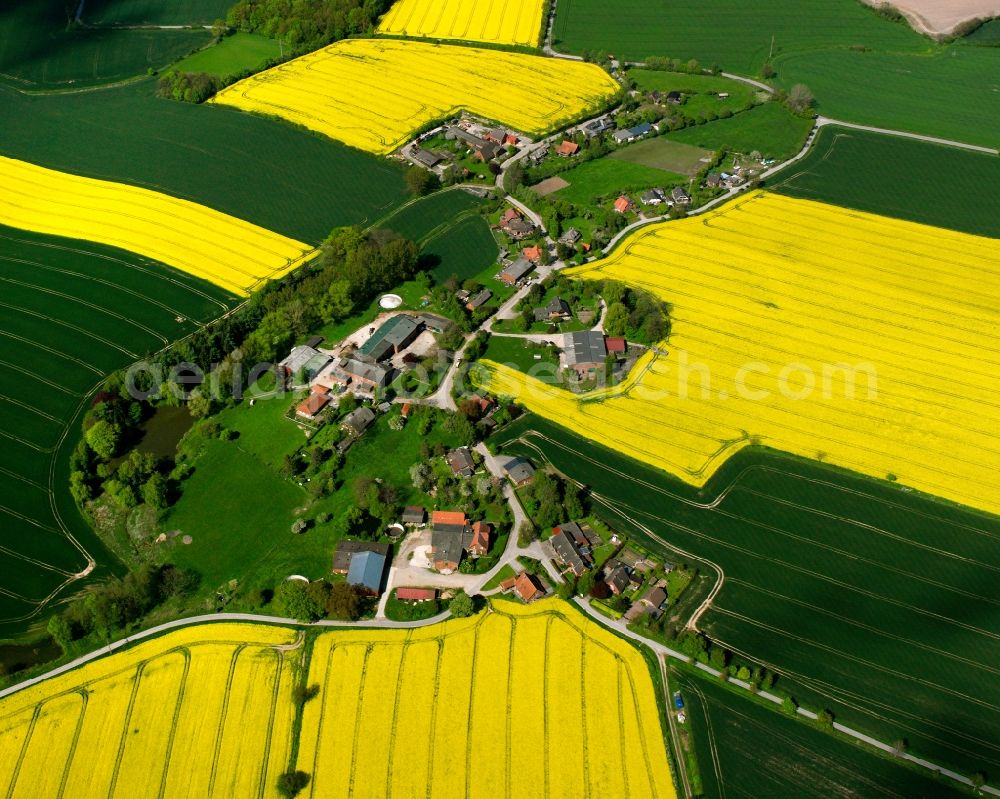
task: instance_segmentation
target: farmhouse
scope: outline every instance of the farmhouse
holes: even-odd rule
[[[435,152],[416,147],[411,150],[410,156],[413,161],[429,169],[433,168],[444,159]]]
[[[390,318],[379,327],[358,350],[358,354],[377,362],[399,353],[417,337],[424,326],[420,320],[405,314],[399,314]]]
[[[480,557],[485,555],[489,552],[492,526],[485,522],[475,522],[472,526],[472,536],[467,548],[471,557]]]
[[[645,192],[639,197],[643,205],[659,205],[665,201],[665,195],[662,189],[654,188]]]
[[[581,379],[592,377],[603,367],[607,353],[603,334],[599,331],[583,331],[566,334],[564,338],[565,346],[564,355],[566,366],[573,369]]]
[[[605,344],[607,353],[612,354],[624,354],[627,350],[627,343],[625,337],[605,337]]]
[[[576,155],[579,151],[580,147],[577,143],[567,140],[563,140],[556,149],[557,156],[568,157]]]
[[[608,117],[602,117],[588,123],[582,127],[582,130],[588,138],[592,138],[601,134],[613,128],[613,124]]]
[[[558,560],[565,565],[573,570],[574,574],[580,576],[593,566],[591,554],[592,548],[601,542],[588,525],[582,526],[575,522],[567,522],[553,529],[553,534],[550,540]]]
[[[517,487],[521,487],[528,484],[534,478],[535,469],[529,462],[521,458],[514,458],[507,462],[503,468],[511,482]]]
[[[521,218],[517,218],[508,223],[503,229],[513,240],[521,240],[530,236],[535,232],[535,228],[533,224]]]
[[[386,555],[375,551],[367,550],[355,554],[351,559],[347,574],[347,583],[358,587],[362,592],[372,596],[377,596],[381,593],[383,577],[387,561]]]
[[[432,515],[432,531],[430,552],[433,556],[434,568],[444,573],[449,573],[457,569],[464,551],[468,551],[471,557],[478,557],[487,553],[489,549],[491,528],[489,524],[478,522],[471,525],[464,512],[454,511],[435,511]]]
[[[613,207],[615,212],[624,214],[633,209],[634,206],[632,201],[629,197],[622,195],[615,200]]]
[[[542,249],[538,246],[531,246],[523,248],[522,252],[522,256],[534,264],[538,264],[542,258]]]
[[[558,242],[572,246],[583,237],[580,231],[575,228],[570,228],[563,233]]]
[[[296,415],[305,419],[312,420],[326,407],[329,402],[329,396],[325,393],[314,392],[296,408]]]
[[[680,105],[682,101],[682,96],[680,92],[676,90],[674,90],[667,93],[666,97],[666,101],[670,104],[676,105]]]
[[[360,406],[346,416],[341,424],[342,428],[349,434],[357,437],[362,435],[375,419],[375,415],[371,409],[365,406]]]
[[[468,299],[464,307],[469,311],[473,311],[482,306],[490,300],[492,296],[492,292],[487,289],[483,289],[476,294]]]
[[[457,476],[470,477],[474,474],[475,466],[471,453],[468,447],[460,447],[449,452],[446,457],[446,460],[453,473]]]
[[[332,569],[333,574],[347,574],[354,555],[362,552],[371,551],[387,557],[390,549],[389,544],[363,541],[342,540],[337,543],[333,556]]]
[[[567,302],[561,298],[556,297],[544,306],[538,307],[533,310],[533,316],[536,321],[542,321],[547,320],[552,321],[568,319],[571,315],[571,309]]]
[[[419,322],[422,323],[425,329],[434,333],[442,333],[449,329],[453,323],[445,317],[428,313],[423,313],[416,317]]]
[[[505,227],[512,221],[523,218],[521,214],[516,208],[511,207],[506,210],[501,217],[499,223],[501,227]]]
[[[324,368],[333,360],[332,356],[321,352],[310,346],[301,345],[293,348],[288,356],[278,363],[284,375],[298,385],[302,385],[310,383],[320,371]]]
[[[614,568],[610,570],[605,578],[606,583],[614,595],[619,595],[629,588],[631,583],[630,579],[629,572],[625,566],[621,564],[615,564]]]
[[[526,571],[522,571],[515,579],[513,587],[517,594],[523,602],[528,603],[544,597],[544,591],[535,577]]]
[[[344,385],[353,384],[360,388],[371,391],[383,388],[390,382],[391,371],[382,366],[353,358],[343,360],[333,374],[333,379]]]
[[[631,131],[628,129],[623,129],[621,130],[617,130],[612,134],[614,141],[618,144],[623,144],[632,141]]]
[[[507,285],[514,285],[532,271],[536,267],[526,258],[522,257],[502,269],[498,276],[499,280]]]
[[[667,600],[667,595],[665,590],[661,587],[655,587],[646,592],[640,600],[644,605],[653,611],[658,611]]]
[[[688,204],[691,202],[691,198],[687,191],[683,187],[677,186],[672,189],[671,194],[672,202],[680,204]]]

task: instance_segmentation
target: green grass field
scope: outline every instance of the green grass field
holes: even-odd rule
[[[597,197],[612,200],[623,192],[636,192],[655,187],[684,184],[688,179],[683,175],[617,158],[604,157],[584,163],[558,175],[571,184],[554,193],[552,197],[583,205],[592,204]]]
[[[778,684],[809,708],[829,707],[842,722],[888,741],[907,738],[914,752],[966,773],[1000,769],[1000,681],[997,677],[1000,660],[1000,566],[1000,520],[820,464],[793,459],[764,450],[745,450],[728,462],[702,491],[695,489],[548,422],[529,415],[497,436],[505,453],[552,461],[557,469],[589,487],[596,511],[614,527],[635,535],[640,543],[664,553],[674,549],[709,562],[702,572],[724,572],[724,585],[698,624],[712,638],[767,665],[782,675]]]
[[[498,247],[485,219],[479,213],[484,201],[462,190],[448,189],[418,200],[377,223],[378,227],[388,228],[420,245],[422,255],[434,261],[431,272],[438,283],[454,275],[461,281],[476,276],[496,262]]]
[[[927,771],[908,766],[852,742],[817,729],[813,724],[786,716],[777,707],[773,709],[707,678],[693,676],[689,670],[671,669],[671,688],[682,692],[687,718],[682,734],[693,738],[705,799],[723,799],[728,796],[794,796],[798,799],[825,799],[836,796],[924,799],[955,799],[969,795],[950,780],[935,778]]]
[[[306,242],[320,242],[335,225],[367,224],[400,204],[406,195],[401,168],[385,159],[378,159],[290,125],[218,106],[207,106],[156,99],[153,80],[126,87],[62,96],[26,96],[0,88],[0,116],[4,121],[0,154],[75,173],[139,185],[192,200]]]
[[[207,44],[212,39],[208,30],[135,30],[104,28],[67,28],[68,18],[67,9],[76,7],[61,0],[35,0],[37,2],[5,4],[0,11],[0,82],[27,91],[74,88],[124,80],[146,73],[147,69],[159,69]]]
[[[701,113],[713,112],[717,114],[727,108],[734,113],[744,109],[753,102],[756,90],[748,84],[718,76],[639,69],[630,69],[627,76],[635,81],[638,89],[645,92],[656,91],[663,93],[677,90],[685,95],[683,103],[676,107],[685,116],[695,118]],[[719,98],[718,93],[727,93],[729,97]]]
[[[779,192],[802,198],[819,200],[857,209],[981,235],[1000,237],[1000,217],[997,213],[995,188],[1000,182],[1000,158],[959,149],[907,139],[830,126],[821,128],[808,156],[767,181]]]
[[[183,72],[204,72],[224,78],[246,70],[258,68],[269,59],[278,57],[280,49],[276,40],[261,35],[238,32],[215,44],[191,55],[175,64],[173,68]]]
[[[757,150],[766,157],[781,160],[792,156],[800,150],[812,126],[812,121],[795,116],[777,103],[769,102],[725,119],[720,119],[700,125],[693,125],[667,135],[667,140],[715,150],[725,149],[733,152],[748,153]]]
[[[710,157],[712,153],[697,147],[670,140],[664,137],[656,137],[638,142],[614,151],[610,157],[614,159],[688,176],[694,175],[704,164],[702,160]]]
[[[86,23],[93,25],[161,25],[184,24],[210,24],[220,18],[225,19],[226,13],[232,4],[229,0],[153,0],[88,0],[85,4],[83,18]]]
[[[552,382],[549,378],[558,372],[558,357],[551,348],[538,346],[520,337],[495,335],[490,338],[483,357],[498,363],[510,365],[541,380]]]
[[[985,23],[965,38],[966,41],[977,45],[995,46],[1000,43],[1000,18],[995,18]]]
[[[961,140],[996,147],[1000,116],[1000,49],[968,44],[938,45],[914,32],[907,24],[887,21],[855,0],[773,0],[764,4],[741,0],[720,0],[709,5],[697,0],[675,0],[667,6],[657,0],[623,0],[612,7],[600,0],[561,0],[553,33],[555,49],[574,53],[602,50],[635,62],[652,55],[699,60],[703,66],[715,64],[741,75],[757,75],[770,56],[778,72],[778,83],[786,88],[803,81],[817,95],[819,112],[835,118]],[[994,36],[989,29],[981,36]]]
[[[306,443],[302,431],[283,414],[294,401],[291,396],[242,404],[221,414],[218,421],[240,434],[234,441],[210,440],[196,461],[194,474],[183,484],[183,496],[161,522],[162,531],[179,530],[193,539],[189,546],[177,541],[161,554],[164,559],[198,570],[203,576],[203,587],[209,589],[235,578],[244,587],[270,587],[293,573],[316,579],[329,575],[333,550],[339,537],[331,524],[314,524],[301,536],[289,531],[296,518],[313,519],[326,511],[335,519],[354,504],[352,481],[361,476],[378,476],[400,490],[400,501],[425,500],[413,488],[408,468],[420,459],[420,442],[454,444],[453,438],[437,424],[423,437],[414,423],[399,431],[390,430],[385,414],[348,451],[339,473],[339,487],[332,495],[315,501],[298,482],[280,475],[281,460]]]
[[[0,578],[0,637],[19,634],[31,623],[30,616],[50,594],[71,581],[73,591],[84,585],[68,578],[85,567],[87,561],[70,536],[99,562],[93,578],[105,577],[116,565],[78,513],[68,492],[68,456],[79,437],[78,419],[93,388],[105,374],[162,347],[229,308],[234,300],[210,285],[143,258],[100,245],[0,228],[0,364],[14,379],[4,381],[0,394],[0,541],[6,565]]]

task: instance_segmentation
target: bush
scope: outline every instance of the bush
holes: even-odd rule
[[[460,590],[452,599],[449,605],[449,610],[453,616],[460,618],[471,616],[475,610],[473,600],[464,591]]]
[[[307,786],[310,780],[310,775],[305,772],[296,770],[285,772],[278,777],[277,787],[280,794],[288,799],[292,799]]]

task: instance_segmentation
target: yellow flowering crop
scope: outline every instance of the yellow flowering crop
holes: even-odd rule
[[[180,629],[46,681],[0,700],[0,791],[11,797],[206,796],[277,796],[276,779],[288,764],[294,709],[291,699],[292,673],[286,654],[275,647],[293,644],[297,634],[285,628],[235,624],[213,624]]]
[[[403,145],[417,129],[434,120],[447,118],[463,110],[531,134],[540,134],[574,120],[613,96],[621,87],[596,65],[510,52],[387,39],[371,40],[344,40],[238,82],[218,93],[212,101],[284,118],[358,148],[383,155]]]
[[[313,253],[310,246],[198,204],[143,188],[61,172],[0,156],[0,223],[37,232],[93,241],[135,252],[211,282],[238,296],[246,296],[256,285],[289,272]]]
[[[531,46],[537,45],[542,21],[543,0],[437,0],[398,0],[383,18],[378,28],[379,33],[438,39],[448,39]]]
[[[757,443],[902,483],[925,492],[1000,514],[995,475],[1000,467],[1000,451],[995,432],[1000,423],[1000,406],[996,402],[1000,336],[1000,245],[994,240],[772,194],[756,193],[709,214],[650,227],[635,234],[606,259],[568,272],[593,279],[613,278],[647,290],[673,304],[670,342],[641,358],[627,384],[589,396],[546,385],[508,367],[490,363],[485,382],[498,394],[516,397],[532,410],[599,442],[702,486],[723,462],[742,447]]]
[[[637,651],[554,598],[527,607],[499,601],[486,614],[411,631],[335,631],[321,634],[314,646],[308,681],[321,686],[320,696],[305,706],[297,767],[312,773],[303,797],[463,796],[486,797],[517,795],[518,788],[539,796],[675,799],[652,683],[644,660]]]

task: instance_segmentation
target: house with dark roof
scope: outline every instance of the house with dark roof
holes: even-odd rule
[[[527,460],[520,458],[514,458],[507,462],[503,468],[511,482],[517,487],[521,487],[528,484],[533,478],[535,473],[535,469]]]
[[[569,304],[561,298],[556,297],[544,306],[536,307],[533,311],[533,316],[536,321],[550,321],[565,320],[571,317],[571,310]]]
[[[522,279],[534,269],[535,265],[526,258],[523,257],[504,267],[499,274],[500,281],[508,285],[513,285]]]
[[[535,230],[534,225],[530,222],[521,218],[517,218],[506,224],[503,228],[506,233],[513,239],[518,240],[522,240],[534,234]]]
[[[390,381],[391,371],[383,366],[353,358],[343,360],[332,375],[333,379],[345,385],[352,384],[363,390],[372,391],[387,386]]]
[[[293,348],[287,357],[278,363],[282,373],[296,385],[305,385],[311,382],[333,359],[329,354],[321,352],[310,346],[300,345]]]
[[[683,204],[688,204],[691,202],[691,198],[687,191],[683,187],[677,186],[672,189],[671,194],[671,198],[674,203]]]
[[[424,524],[426,519],[426,510],[421,506],[405,506],[402,516],[402,523],[407,526],[420,526]]]
[[[369,551],[376,552],[387,558],[390,550],[389,544],[364,541],[342,540],[337,543],[332,560],[332,572],[336,574],[347,574],[353,556],[359,553]]]
[[[347,574],[347,583],[358,587],[365,593],[371,596],[377,596],[381,593],[383,578],[387,561],[386,556],[380,553],[368,550],[355,554],[351,559]]]
[[[489,290],[484,288],[476,294],[470,297],[465,304],[465,308],[470,311],[473,311],[486,304],[492,298],[492,292]]]
[[[606,574],[605,581],[614,595],[620,595],[630,587],[630,577],[629,572],[623,564],[616,564],[614,568]]]
[[[435,152],[417,147],[415,147],[410,151],[410,156],[412,160],[425,167],[431,169],[441,162],[443,158]]]
[[[665,201],[665,194],[663,190],[658,188],[653,188],[641,194],[640,199],[643,205],[659,205]]]
[[[676,105],[680,105],[682,98],[681,91],[673,90],[668,92],[666,96],[666,101],[671,104]]]
[[[600,543],[600,539],[589,526],[582,526],[576,522],[568,522],[552,529],[553,533],[550,542],[559,561],[574,571],[575,576],[580,576],[593,566],[592,553],[593,547]]]
[[[457,511],[434,511],[431,518],[432,530],[430,552],[433,556],[434,568],[444,573],[449,573],[457,569],[462,557],[463,551],[471,540],[471,533],[465,513]]]
[[[357,351],[360,356],[365,356],[369,359],[377,362],[400,352],[418,336],[423,326],[422,322],[418,319],[406,314],[397,314],[386,321],[373,333]]]
[[[652,124],[644,122],[630,129],[633,139],[641,138],[655,131],[655,129]]]
[[[564,357],[566,366],[574,370],[581,379],[592,377],[604,367],[604,363],[607,353],[603,333],[599,331],[581,331],[564,335]]]
[[[448,452],[446,456],[446,460],[454,475],[464,477],[471,477],[475,471],[475,463],[468,447],[459,447]]]
[[[372,423],[375,419],[375,414],[371,409],[365,406],[360,406],[346,416],[341,423],[342,428],[348,433],[356,437],[362,435]]]
[[[654,587],[645,593],[639,601],[654,612],[659,610],[667,600],[667,592],[661,587]]]

